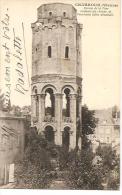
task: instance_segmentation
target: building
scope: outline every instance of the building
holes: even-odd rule
[[[24,150],[24,143],[25,125],[25,119],[22,117],[18,117],[12,116],[6,112],[0,111],[0,185],[4,185],[9,183],[10,182],[14,182],[14,165],[16,160],[22,159]]]
[[[32,118],[31,120],[32,126],[36,126],[39,133],[42,133],[47,139],[49,141],[53,142],[58,145],[63,145],[69,148],[75,148],[76,144],[76,136],[77,126],[76,121],[80,121],[80,129],[81,127],[81,112],[82,88],[81,51],[81,37],[82,25],[77,22],[76,10],[71,4],[56,3],[50,4],[45,4],[41,6],[37,9],[37,21],[32,24],[32,35],[33,33],[32,42],[32,95]]]
[[[95,150],[100,144],[101,146],[108,145],[109,145],[119,153],[120,145],[120,117],[117,113],[119,113],[119,111],[114,115],[113,113],[113,109],[111,108],[108,109],[98,110],[95,111],[95,116],[98,120],[98,122],[96,126],[94,135],[92,135],[92,144]]]

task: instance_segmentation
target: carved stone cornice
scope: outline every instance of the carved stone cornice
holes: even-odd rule
[[[74,75],[70,75],[56,74],[44,74],[42,75],[38,75],[32,76],[31,80],[33,81],[31,82],[43,82],[48,81],[46,82],[50,81],[48,82],[52,81],[50,82],[55,81],[59,81],[59,80],[63,82],[69,82],[76,83],[81,86],[82,80],[82,78]]]
[[[74,29],[76,24],[78,24],[79,27],[79,25],[76,19],[69,19],[69,23],[66,23],[64,19],[61,17],[59,17],[53,18],[53,21],[52,18],[49,17],[50,18],[39,18],[37,22],[31,24],[31,29],[32,27],[33,32],[37,32],[41,30],[45,30],[46,28],[51,29],[55,29],[59,27],[59,26],[61,27],[65,27],[66,29],[70,28]],[[49,19],[51,22],[48,22]]]
[[[64,95],[60,93],[56,93],[55,96],[57,98],[62,98],[63,96]]]

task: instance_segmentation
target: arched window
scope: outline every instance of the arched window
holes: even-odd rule
[[[51,58],[51,53],[52,55],[51,50],[51,46],[48,46],[48,57]]]
[[[52,12],[49,12],[49,16],[52,16]]]
[[[50,142],[54,143],[54,132],[52,127],[51,126],[47,126],[45,129],[45,133],[44,131],[45,135],[45,137],[48,142]]]
[[[66,12],[63,12],[63,16],[66,17]]]
[[[37,96],[37,89],[35,89],[35,93]]]
[[[62,146],[66,148],[68,150],[69,149],[70,139],[70,128],[69,127],[65,127],[63,132],[62,135]]]
[[[65,48],[65,58],[69,58],[69,47],[67,45]]]

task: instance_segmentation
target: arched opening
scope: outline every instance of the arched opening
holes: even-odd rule
[[[70,139],[70,128],[69,127],[65,127],[63,132],[62,135],[62,146],[68,149],[69,149]]]
[[[65,48],[65,58],[69,58],[69,47],[67,45]]]
[[[70,117],[70,99],[69,95],[70,93],[70,89],[66,88],[64,91],[63,100],[63,116],[66,117]]]
[[[48,142],[50,142],[54,143],[54,134],[53,127],[51,126],[46,126],[45,129],[45,137]]]
[[[52,16],[52,12],[49,12],[49,16]]]
[[[63,12],[63,16],[66,17],[66,12]]]
[[[51,58],[52,54],[51,46],[48,46],[48,57]]]
[[[55,99],[53,91],[51,88],[49,88],[44,92],[46,93],[45,102],[45,116],[49,116],[54,117],[55,113]]]

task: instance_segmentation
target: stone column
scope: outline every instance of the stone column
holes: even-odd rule
[[[35,95],[32,95],[31,98],[31,105],[32,113],[32,117],[36,117],[36,108]]]
[[[52,108],[52,112],[51,113],[52,117],[55,117],[55,97],[53,93],[51,96],[51,100],[52,106],[51,104]]]
[[[82,96],[80,96],[78,97],[78,101],[79,113],[79,117],[81,122],[81,116],[82,118],[81,112],[82,106],[81,99],[82,101]]]
[[[36,115],[38,122],[39,120],[39,95],[36,95]]]
[[[31,114],[32,112],[31,117],[31,126],[33,126],[33,120],[35,116],[36,118],[36,108],[35,95],[31,95],[31,111],[32,109]]]
[[[42,120],[42,116],[41,103],[41,95],[38,95],[38,99],[39,107],[39,117],[38,115],[39,119],[38,120],[41,126]]]
[[[55,142],[57,145],[61,145],[62,144],[61,129],[62,115],[62,106],[61,108],[62,100],[62,94],[55,94],[55,116],[57,131],[55,133]]]
[[[41,94],[40,96],[41,98],[40,102],[41,106],[40,111],[41,109],[41,121],[43,122],[44,121],[45,113],[45,94]]]
[[[81,150],[82,140],[82,96],[79,96],[78,99],[79,113],[80,129],[80,136],[78,140],[78,145]]]
[[[70,133],[70,148],[74,149],[76,145],[76,94],[70,94],[70,115],[72,123],[72,130],[71,128],[72,133]]]

